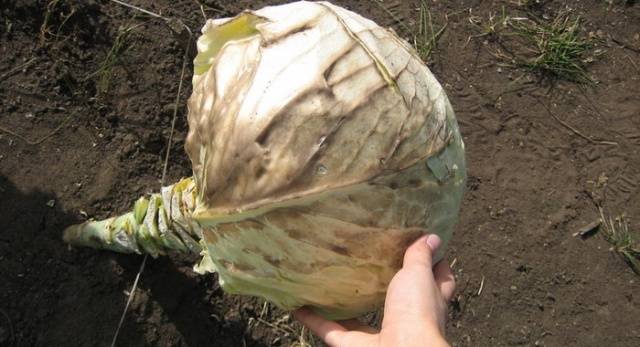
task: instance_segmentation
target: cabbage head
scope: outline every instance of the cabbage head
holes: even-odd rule
[[[426,231],[439,234],[446,246],[456,222],[466,180],[464,146],[453,111],[445,92],[412,47],[390,30],[345,9],[326,2],[300,2],[243,12],[235,18],[208,20],[197,43],[198,54],[194,61],[193,91],[188,103],[189,131],[185,146],[193,167],[194,175],[147,198],[141,198],[128,215],[70,227],[64,237],[71,243],[126,252],[162,254],[169,250],[200,252],[204,258],[195,268],[199,273],[216,272],[225,292],[262,297],[286,310],[308,306],[328,318],[343,319],[357,316],[382,306],[388,283],[400,266],[405,248]]]

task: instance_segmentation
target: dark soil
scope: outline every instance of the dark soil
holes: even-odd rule
[[[435,25],[449,24],[428,63],[449,94],[465,137],[469,167],[469,183],[459,225],[448,255],[455,263],[458,287],[447,332],[451,342],[458,346],[640,346],[640,280],[599,234],[582,240],[573,233],[599,218],[596,203],[615,215],[626,212],[632,230],[640,231],[640,6],[632,1],[530,1],[528,8],[513,1],[455,1],[429,2]],[[99,218],[127,210],[138,196],[158,189],[188,35],[174,21],[169,24],[109,1],[0,1],[0,276],[0,346],[109,346],[142,257],[68,248],[60,239],[64,227],[90,217]],[[260,316],[264,305],[259,300],[224,295],[213,276],[197,276],[190,270],[194,259],[175,256],[149,261],[118,340],[118,346],[290,346],[299,338],[274,321],[286,313],[272,310]],[[551,18],[566,7],[584,19],[584,31],[598,38],[594,51],[602,52],[588,66],[588,72],[598,83],[586,86],[506,66],[494,55],[508,43],[498,35],[484,35],[468,18],[498,14],[504,5],[507,13]],[[384,1],[393,16],[371,1],[335,1],[403,34],[404,26],[414,27],[419,1]],[[191,65],[187,65],[166,183],[190,174],[190,164],[183,150],[186,127],[185,101],[190,93]],[[162,1],[140,0],[130,2],[199,30],[204,18],[197,1]],[[200,1],[207,17],[229,16],[245,8],[285,1]],[[109,65],[104,63],[117,40],[124,42]],[[126,27],[133,28],[125,40],[119,33]],[[94,73],[107,66],[107,74]],[[527,50],[517,45],[510,50]]]

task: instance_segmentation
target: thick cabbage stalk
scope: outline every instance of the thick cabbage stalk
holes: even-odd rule
[[[287,310],[307,305],[330,319],[352,318],[382,305],[388,283],[401,264],[402,255],[408,245],[426,231],[438,234],[447,245],[455,225],[465,184],[464,147],[452,109],[443,89],[412,48],[391,31],[349,11],[326,2],[298,2],[245,12],[234,18],[209,20],[203,28],[194,64],[193,93],[188,102],[189,132],[185,147],[193,165],[193,176],[165,189],[159,194],[137,201],[133,212],[117,218],[70,227],[64,236],[71,243],[124,252],[163,254],[169,250],[201,252],[203,261],[195,267],[198,272],[218,272],[221,286],[228,292],[262,297]]]

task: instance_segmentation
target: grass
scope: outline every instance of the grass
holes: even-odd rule
[[[487,21],[483,21],[481,17],[475,16],[469,17],[469,22],[474,25],[480,27],[481,33],[472,37],[479,37],[488,36],[492,38],[497,38],[508,28],[511,21],[511,17],[507,15],[505,7],[503,6],[500,14],[497,15],[492,12],[489,15]]]
[[[425,0],[421,0],[419,12],[418,30],[414,37],[414,46],[423,61],[427,61],[436,47],[440,38],[444,32],[448,24],[447,22],[439,29],[435,32],[431,13]]]
[[[614,219],[613,217],[606,218],[602,208],[599,208],[603,228],[602,229],[602,234],[606,241],[612,245],[611,250],[620,255],[636,274],[640,275],[640,240],[630,231],[628,222],[624,215],[622,215]]]
[[[560,78],[580,83],[594,83],[593,79],[586,73],[587,54],[593,46],[589,39],[582,37],[582,21],[579,17],[575,17],[565,14],[560,14],[549,23],[533,21],[514,21],[510,23],[516,34],[523,38],[528,49],[534,56],[527,59],[517,59],[517,64],[527,69]]]
[[[93,78],[97,78],[96,86],[98,94],[103,94],[107,92],[109,88],[111,79],[113,75],[113,69],[120,60],[121,56],[125,52],[131,47],[130,40],[132,34],[139,25],[137,26],[128,26],[120,27],[117,35],[110,49],[102,63],[100,65],[98,69],[85,78],[85,80]]]
[[[383,5],[381,0],[376,0],[375,3],[384,11],[388,14],[401,29],[403,36],[408,37],[412,40],[413,45],[421,59],[426,62],[429,60],[448,24],[447,22],[437,30],[434,29],[434,25],[430,11],[426,0],[421,0],[420,6],[418,13],[417,28],[411,28],[401,19],[389,9]]]
[[[553,19],[547,20],[525,17],[516,17],[509,15],[503,6],[501,13],[496,15],[490,12],[488,19],[484,20],[477,16],[470,16],[469,21],[479,29],[480,33],[469,38],[487,37],[499,43],[502,49],[492,54],[499,59],[508,62],[504,65],[526,69],[543,76],[567,80],[579,83],[591,84],[595,82],[586,71],[586,65],[593,60],[593,55],[590,54],[594,44],[583,32],[583,22],[580,17],[572,15],[566,12],[557,14]],[[506,41],[507,36],[512,39]],[[507,51],[508,55],[501,51]]]

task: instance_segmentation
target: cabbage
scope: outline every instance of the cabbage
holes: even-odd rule
[[[244,12],[235,18],[209,20],[202,30],[194,63],[193,92],[188,102],[189,131],[185,146],[192,163],[193,175],[149,197],[139,199],[131,213],[103,221],[92,221],[66,229],[64,239],[73,244],[125,252],[148,253],[157,256],[171,250],[202,253],[203,259],[194,269],[200,273],[217,272],[222,289],[230,293],[259,296],[286,310],[306,306],[331,319],[347,319],[378,308],[383,303],[387,285],[400,266],[405,247],[426,231],[440,235],[444,247],[449,240],[457,219],[466,179],[464,148],[453,111],[443,89],[411,46],[390,31],[352,12],[326,2],[301,2]]]

